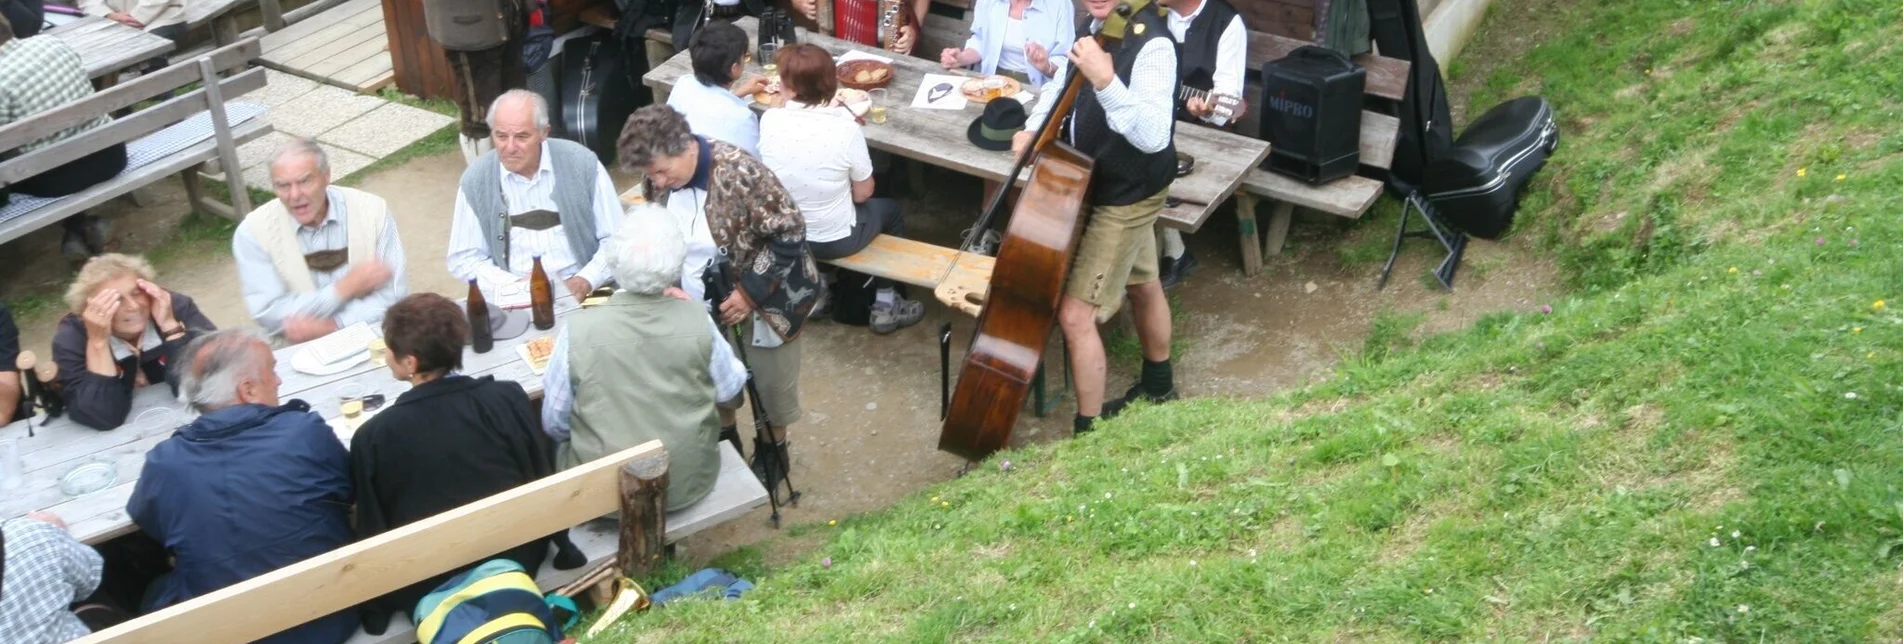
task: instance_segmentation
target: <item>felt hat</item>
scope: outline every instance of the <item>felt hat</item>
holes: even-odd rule
[[[1027,117],[1023,104],[1017,100],[1008,98],[998,98],[987,103],[981,116],[973,121],[968,129],[968,139],[975,145],[983,149],[995,151],[1007,151],[1011,149],[1013,135],[1024,129]]]

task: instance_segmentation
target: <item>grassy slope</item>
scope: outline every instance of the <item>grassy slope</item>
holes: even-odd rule
[[[1415,340],[1406,319],[1389,317],[1329,381],[1263,401],[1198,400],[1139,410],[1091,437],[999,455],[975,472],[888,509],[813,530],[823,543],[809,557],[769,570],[749,551],[721,561],[763,583],[742,603],[696,602],[628,619],[607,641],[1088,640],[1561,639],[1860,640],[1903,637],[1898,539],[1903,530],[1903,394],[1890,378],[1903,356],[1903,318],[1879,301],[1899,297],[1903,130],[1903,10],[1893,1],[1500,0],[1495,12],[1534,12],[1551,38],[1484,80],[1476,106],[1528,91],[1550,96],[1564,117],[1562,148],[1525,202],[1520,233],[1541,235],[1568,268],[1579,294],[1551,311],[1493,315],[1461,333]]]

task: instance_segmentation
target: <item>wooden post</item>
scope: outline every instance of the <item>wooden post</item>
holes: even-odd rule
[[[208,112],[212,120],[220,164],[230,190],[230,201],[237,219],[251,212],[252,204],[236,151],[236,146],[225,110],[220,79],[210,57],[199,59],[198,63],[209,107]]]
[[[836,22],[834,0],[816,0],[816,13],[815,20],[821,33],[828,36],[833,36]]]
[[[1240,191],[1237,195],[1237,215],[1244,276],[1253,276],[1259,274],[1262,269],[1261,242],[1257,231],[1255,214],[1257,202],[1257,196]]]
[[[274,32],[285,28],[286,24],[280,4],[277,0],[259,0],[260,10],[262,17],[262,26],[269,32]]]
[[[1266,256],[1277,256],[1281,254],[1289,228],[1291,224],[1294,205],[1288,202],[1277,202],[1273,208],[1266,239],[1265,252]]]
[[[230,13],[226,13],[213,20],[210,25],[214,41],[217,46],[221,47],[236,43],[240,38],[240,33],[235,16]]]
[[[668,460],[665,451],[634,460],[622,466],[619,473],[620,503],[619,546],[615,561],[623,576],[639,579],[649,574],[662,557],[665,541],[665,505],[668,483]]]

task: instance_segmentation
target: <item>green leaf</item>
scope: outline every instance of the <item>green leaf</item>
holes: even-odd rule
[[[1400,458],[1394,454],[1390,453],[1383,455],[1381,463],[1382,461],[1383,466],[1391,468],[1396,467],[1401,463]]]
[[[1849,470],[1843,468],[1839,468],[1834,470],[1835,477],[1840,489],[1847,490],[1851,482],[1852,475]]]

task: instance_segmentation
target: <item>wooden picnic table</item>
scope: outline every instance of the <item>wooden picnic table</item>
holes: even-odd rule
[[[972,101],[962,110],[919,109],[910,106],[926,74],[974,75],[963,70],[945,70],[934,61],[877,50],[802,29],[799,34],[802,43],[815,44],[838,56],[854,49],[893,59],[894,77],[887,87],[889,104],[887,123],[864,126],[867,143],[873,148],[989,180],[1001,181],[1014,165],[1010,153],[985,150],[972,145],[966,136],[971,122],[982,113],[983,105]],[[1193,229],[1238,188],[1244,175],[1268,155],[1268,142],[1218,130],[1178,123],[1175,141],[1177,150],[1196,157],[1196,170],[1187,176],[1175,179],[1169,194],[1185,203],[1158,221],[1165,226]],[[644,83],[666,92],[680,77],[692,73],[687,52],[680,52],[643,76]],[[757,20],[748,16],[734,22],[747,33],[749,43],[757,42]],[[755,111],[764,111],[765,106],[755,104]],[[759,72],[757,60],[752,71]],[[1018,181],[1029,176],[1027,170]]]
[[[78,53],[89,78],[102,79],[104,85],[115,85],[117,73],[143,64],[147,60],[171,52],[175,46],[172,41],[103,17],[87,16],[75,21],[55,27],[41,34],[58,38],[65,42]]]
[[[20,488],[0,491],[0,519],[9,519],[36,511],[52,512],[66,521],[74,537],[93,544],[136,531],[125,506],[142,471],[147,452],[197,415],[171,395],[170,386],[160,384],[137,389],[125,424],[104,432],[79,425],[67,415],[42,425],[36,420],[30,438],[26,420],[0,427],[0,440],[17,440],[25,472]],[[347,386],[362,387],[362,394],[384,394],[386,407],[411,386],[390,376],[388,369],[367,361],[335,374],[316,376],[293,370],[291,360],[302,345],[275,350],[282,402],[300,398],[326,419],[346,446],[356,427],[373,413],[348,422],[339,412],[339,396]],[[497,340],[491,351],[480,355],[465,349],[463,375],[490,376],[519,383],[536,399],[542,394],[541,378],[519,356],[516,347],[537,338],[554,335],[559,326],[546,331],[531,329],[514,339]],[[110,488],[75,498],[62,493],[57,479],[72,467],[91,461],[109,463],[118,476]],[[556,301],[557,322],[579,309],[572,298],[563,294]],[[511,314],[527,315],[526,309]]]

